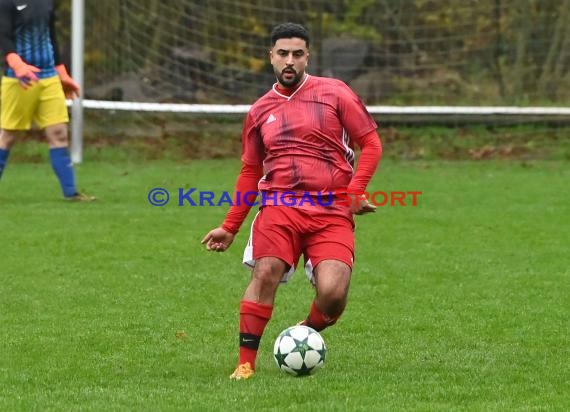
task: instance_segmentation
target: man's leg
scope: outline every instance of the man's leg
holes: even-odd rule
[[[237,369],[230,377],[234,379],[244,379],[252,376],[255,369],[255,362],[260,341],[265,328],[271,316],[276,292],[280,283],[295,265],[301,253],[300,225],[291,222],[298,214],[295,208],[276,206],[266,206],[260,210],[256,216],[252,225],[250,240],[244,252],[244,263],[254,267],[251,280],[245,292],[240,305],[240,355]]]
[[[283,274],[288,270],[288,265],[279,258],[266,257],[258,259],[253,270],[251,280],[240,304],[240,346],[238,366],[230,378],[235,379],[246,379],[252,376],[254,372],[258,348],[265,328],[271,317],[276,292]]]
[[[7,161],[9,157],[10,150],[14,143],[18,135],[18,132],[14,131],[5,130],[1,130],[0,133],[0,179],[6,166]]]
[[[40,103],[34,116],[34,120],[39,127],[44,130],[50,149],[50,159],[52,167],[59,181],[65,200],[86,201],[96,200],[95,198],[81,194],[77,191],[75,179],[75,174],[72,162],[69,153],[69,149],[68,126],[69,118],[64,94],[59,76],[55,76],[50,78],[41,80],[42,84]]]
[[[354,239],[353,222],[345,217],[341,216],[323,216],[317,226],[313,227],[310,236],[305,239],[304,251],[306,262],[309,268],[307,272],[316,289],[316,295],[306,320],[301,323],[320,331],[334,324],[342,314],[346,305],[354,258]],[[329,222],[323,226],[322,220]]]
[[[316,296],[311,305],[310,312],[306,320],[300,323],[314,329],[320,331],[334,324],[341,316],[346,306],[351,276],[351,269],[346,263],[335,260],[323,260],[317,266],[314,271],[314,276],[316,292]]]
[[[76,187],[75,174],[68,147],[69,143],[67,127],[67,122],[45,127],[45,134],[48,141],[51,165],[58,179],[65,199],[76,201],[94,201],[95,197],[79,193]]]
[[[33,110],[38,94],[38,88],[34,86],[25,91],[20,85],[18,79],[10,78],[3,76],[1,80],[0,100],[2,101],[0,116],[0,126],[2,130],[0,132],[0,178],[6,166],[11,148],[22,132],[30,129],[32,124]]]
[[[68,149],[68,135],[66,122],[45,127],[45,134],[48,141],[51,164],[60,184],[63,194],[65,198],[71,198],[77,194],[75,179],[75,175]]]

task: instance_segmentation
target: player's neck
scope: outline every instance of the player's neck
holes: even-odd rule
[[[301,78],[299,82],[292,87],[287,87],[278,82],[276,84],[276,88],[279,93],[284,95],[287,96],[291,96],[304,82],[307,76],[307,73],[304,73],[303,77]]]

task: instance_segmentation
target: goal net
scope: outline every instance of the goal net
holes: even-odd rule
[[[483,119],[487,122],[522,116],[527,120],[556,121],[570,118],[570,0],[395,0],[141,0],[85,1],[85,74],[84,91],[87,125],[104,125],[106,133],[143,134],[163,133],[165,111],[176,117],[185,113],[244,114],[251,103],[272,85],[274,78],[268,59],[269,35],[273,25],[286,21],[298,22],[309,28],[313,38],[309,68],[311,74],[338,78],[349,84],[361,97],[369,109],[384,122],[432,118],[447,120]]]

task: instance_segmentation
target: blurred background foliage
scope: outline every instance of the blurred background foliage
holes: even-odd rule
[[[249,103],[274,82],[267,58],[271,28],[282,21],[294,21],[308,26],[313,37],[311,48],[311,73],[340,78],[350,84],[368,104],[505,104],[528,105],[566,104],[570,99],[570,0],[326,0],[288,2],[281,0],[135,0],[94,1],[86,0],[85,30],[86,92],[97,99],[193,102]],[[60,3],[60,27],[69,60],[71,0]]]
[[[561,105],[570,102],[570,0],[302,0],[294,2],[278,0],[103,0],[85,2],[85,60],[87,96],[98,99],[219,103],[250,103],[272,84],[273,78],[268,62],[269,34],[275,24],[285,21],[295,21],[307,26],[312,34],[310,71],[314,74],[340,78],[350,84],[368,104],[456,104]],[[60,6],[60,25],[65,54],[69,60],[71,0],[62,0]]]

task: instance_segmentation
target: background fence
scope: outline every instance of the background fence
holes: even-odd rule
[[[570,0],[397,0],[319,0],[288,2],[280,0],[107,0],[96,2],[87,0],[86,5],[85,95],[88,99],[122,101],[247,104],[263,93],[274,81],[267,57],[270,30],[275,24],[289,20],[306,24],[313,36],[310,73],[340,78],[350,84],[368,105],[521,105],[526,106],[567,105],[570,99]],[[62,32],[69,34],[69,21],[62,20]],[[64,3],[62,16],[70,5]]]
[[[153,137],[174,136],[195,140],[199,136],[239,136],[239,123],[249,105],[272,85],[274,78],[268,60],[269,34],[273,26],[284,21],[295,21],[307,26],[312,34],[310,73],[343,79],[359,94],[381,125],[442,122],[456,126],[468,123],[482,123],[490,127],[521,122],[539,125],[531,129],[509,130],[508,137],[519,136],[524,145],[536,136],[550,135],[554,146],[569,133],[559,133],[555,128],[570,121],[570,0],[301,0],[294,2],[270,0],[85,0],[84,79],[85,136],[105,137],[126,136]],[[71,0],[61,1],[58,27],[64,58],[71,64]]]

